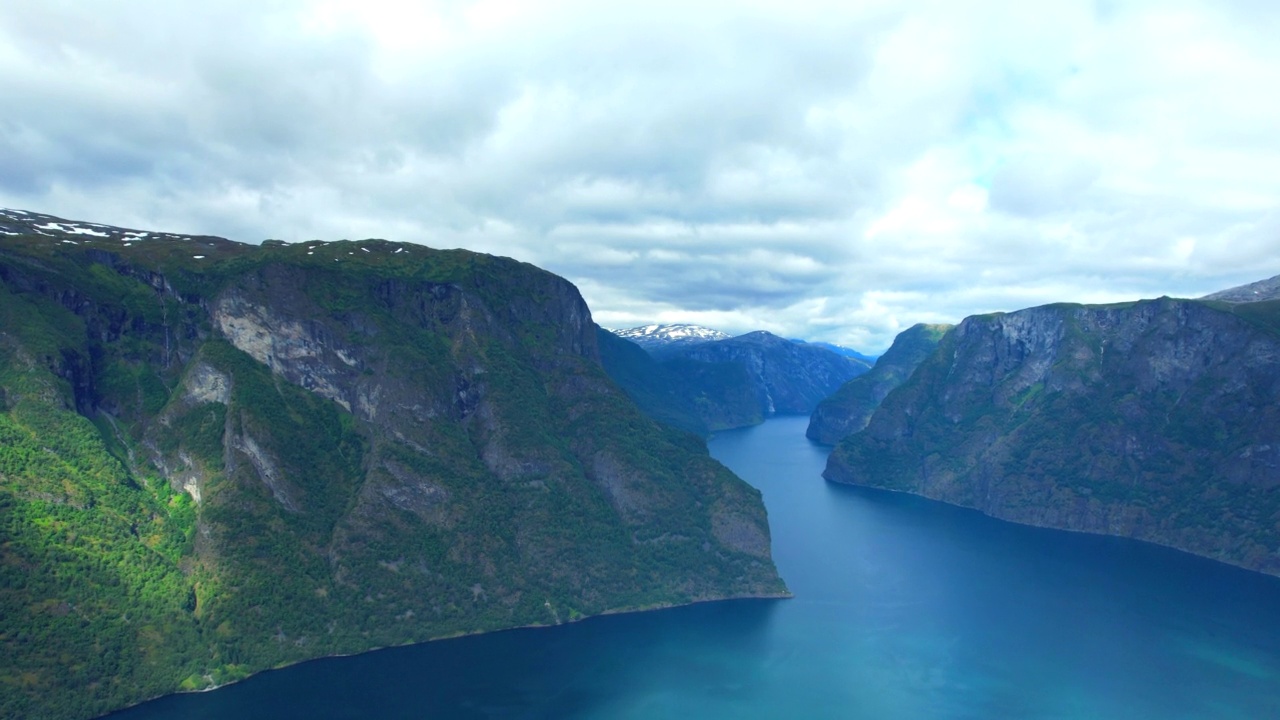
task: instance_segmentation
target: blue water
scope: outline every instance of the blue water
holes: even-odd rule
[[[603,618],[552,628],[511,631],[306,663],[208,693],[171,696],[111,716],[115,720],[174,718],[799,718],[1120,718],[1280,718],[1280,580],[1142,543],[1016,526],[927,500],[825,483],[820,476],[827,452],[804,439],[805,418],[781,418],[759,427],[722,433],[710,443],[714,455],[763,492],[770,515],[776,563],[797,598],[783,601],[738,601]]]

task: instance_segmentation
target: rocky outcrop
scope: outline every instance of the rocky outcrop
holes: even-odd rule
[[[888,351],[878,359],[870,371],[846,383],[835,393],[822,401],[815,409],[806,432],[807,437],[822,444],[833,445],[844,437],[865,427],[871,416],[889,392],[905,382],[915,369],[935,348],[950,325],[917,324],[899,334]]]
[[[885,398],[864,430],[844,438],[832,454],[824,475],[830,480],[909,492],[973,508],[1002,519],[1049,527],[1127,536],[1167,545],[1267,573],[1280,574],[1280,340],[1275,302],[1234,306],[1163,298],[1110,306],[1051,305],[1012,313],[969,317],[949,333],[909,379]]]

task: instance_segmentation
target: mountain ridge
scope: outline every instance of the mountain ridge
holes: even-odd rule
[[[731,338],[729,334],[699,325],[675,323],[677,324],[652,324],[612,331],[615,335],[638,345],[656,358],[665,359],[682,350],[702,343]]]
[[[610,348],[603,361],[607,372],[653,419],[704,436],[713,431],[757,424],[775,414],[808,414],[818,402],[847,380],[869,370],[870,362],[834,351],[822,344],[788,340],[761,330],[733,337],[700,326],[655,324],[624,331],[624,335],[602,329],[601,346]],[[618,342],[646,352],[648,358],[639,357]]]
[[[1209,301],[1218,301],[1234,303],[1248,303],[1280,299],[1280,274],[1270,278],[1215,292],[1199,299]]]
[[[765,331],[756,331],[726,339],[699,344],[679,352],[679,357],[702,362],[730,362],[743,364],[751,378],[764,416],[779,414],[809,414],[820,401],[834,392],[844,383],[868,371],[870,363],[840,355],[824,348],[806,344],[799,344]]]

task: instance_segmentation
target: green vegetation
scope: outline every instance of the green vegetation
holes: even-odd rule
[[[713,363],[681,358],[658,362],[639,346],[602,329],[596,328],[602,364],[610,376],[645,413],[663,424],[702,436],[721,429],[758,424],[764,419],[751,379],[740,363]]]
[[[940,324],[918,324],[899,334],[888,351],[878,359],[870,371],[846,383],[835,393],[821,402],[813,413],[806,435],[812,440],[831,445],[866,426],[872,415],[889,392],[907,380],[921,362],[932,353],[943,336],[953,326]]]
[[[533,267],[502,258],[376,241],[245,246],[218,240],[57,244],[44,237],[16,237],[0,251],[0,717],[85,718],[166,692],[200,689],[308,658],[461,634],[723,597],[785,594],[769,558],[767,522],[759,495],[710,458],[698,437],[660,426],[643,415],[601,369],[590,315],[572,285]]]
[[[1233,305],[1164,299],[1110,306],[1051,306],[1002,315],[968,318],[958,331],[948,334],[908,380],[886,397],[865,429],[841,440],[828,463],[827,478],[923,494],[1018,522],[1134,537],[1179,548],[1268,573],[1280,574],[1280,496],[1276,492],[1274,469],[1280,459],[1280,388],[1276,383],[1280,343],[1280,302]]]
[[[0,421],[0,635],[0,717],[24,717],[94,715],[173,688],[177,679],[199,666],[199,631],[189,608],[194,579],[180,569],[194,525],[193,509],[186,495],[175,495],[164,481],[131,475],[94,424],[76,413],[70,385],[40,362],[44,359],[62,360],[58,351],[83,341],[83,331],[70,315],[51,305],[33,304],[0,289],[0,381],[6,400]]]

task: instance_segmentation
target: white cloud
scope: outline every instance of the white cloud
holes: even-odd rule
[[[1058,300],[1101,301],[1164,294],[1195,295],[1280,272],[1280,96],[1269,90],[1280,67],[1280,5],[1251,0],[1012,4],[991,0],[854,3],[783,2],[619,5],[571,1],[398,3],[387,0],[227,0],[188,7],[151,1],[93,5],[53,0],[0,7],[0,205],[131,226],[226,235],[240,240],[383,237],[511,255],[561,273],[578,284],[605,325],[688,320],[739,332],[759,328],[879,350],[910,324]]]

